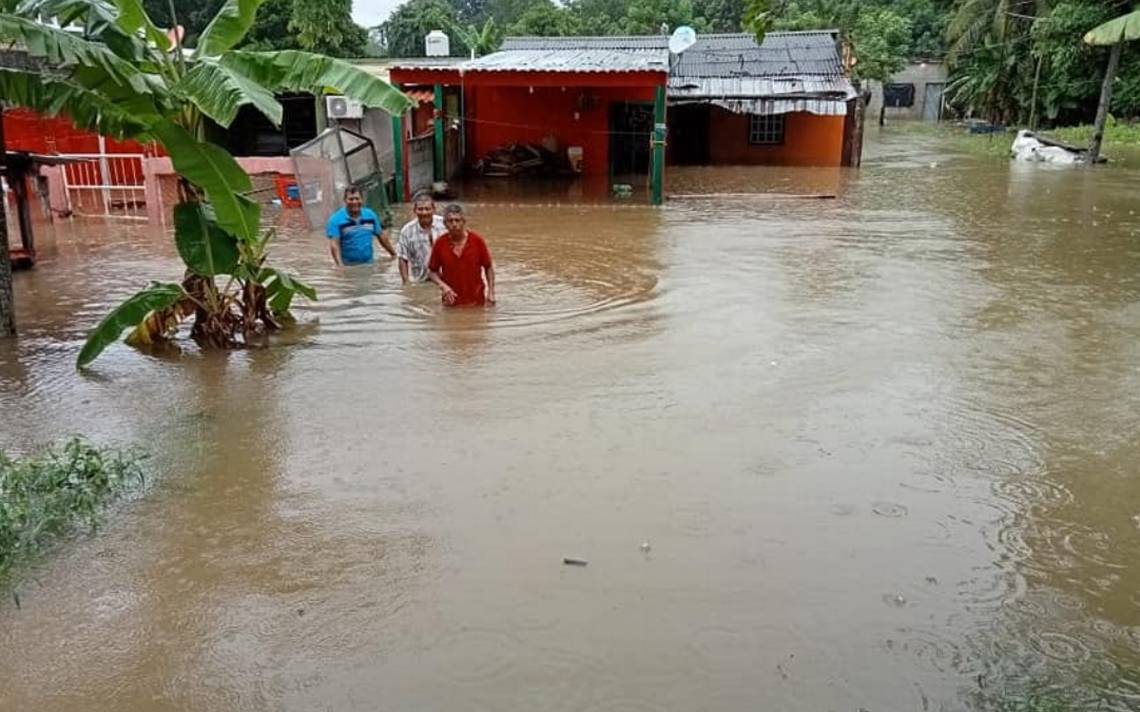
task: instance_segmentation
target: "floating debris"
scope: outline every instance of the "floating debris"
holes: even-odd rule
[[[569,557],[564,557],[563,562],[565,565],[574,566],[579,566],[584,567],[588,565],[588,563],[586,560],[577,558]]]

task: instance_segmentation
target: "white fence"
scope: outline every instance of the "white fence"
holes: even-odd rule
[[[63,176],[67,208],[75,216],[108,217],[145,220],[147,216],[145,195],[144,154],[110,153],[95,154],[66,154],[67,158],[82,160],[64,165]]]

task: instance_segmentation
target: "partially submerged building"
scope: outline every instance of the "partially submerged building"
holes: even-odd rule
[[[862,140],[862,102],[849,78],[850,62],[836,31],[768,33],[761,46],[750,33],[703,35],[683,55],[670,54],[667,36],[589,37],[507,37],[499,51],[477,59],[443,67],[413,60],[390,67],[391,80],[413,95],[442,92],[455,97],[461,109],[458,117],[447,110],[434,113],[441,130],[458,125],[462,132],[460,161],[469,167],[498,147],[515,144],[546,144],[574,150],[584,176],[616,179],[633,174],[649,175],[654,194],[660,196],[653,151],[657,148],[668,163],[683,165],[733,164],[738,165],[859,166]],[[434,180],[447,179],[458,167],[436,156]],[[398,133],[406,140],[395,152],[408,156],[411,134],[405,121]],[[423,185],[405,171],[400,180],[406,194]]]

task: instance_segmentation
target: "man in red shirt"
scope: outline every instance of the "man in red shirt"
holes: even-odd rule
[[[448,232],[444,237],[435,241],[428,264],[429,278],[440,287],[444,304],[448,306],[478,306],[495,304],[495,277],[491,254],[484,240],[476,233],[467,229],[463,208],[457,204],[451,204],[444,210],[444,221]],[[485,272],[486,285],[483,278]]]

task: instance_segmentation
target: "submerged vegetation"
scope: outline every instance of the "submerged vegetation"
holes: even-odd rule
[[[72,439],[63,444],[21,458],[12,458],[0,450],[0,589],[17,583],[20,571],[62,537],[72,532],[84,529],[92,530],[100,523],[104,509],[120,493],[143,482],[143,473],[139,454],[98,447],[82,439]]]

